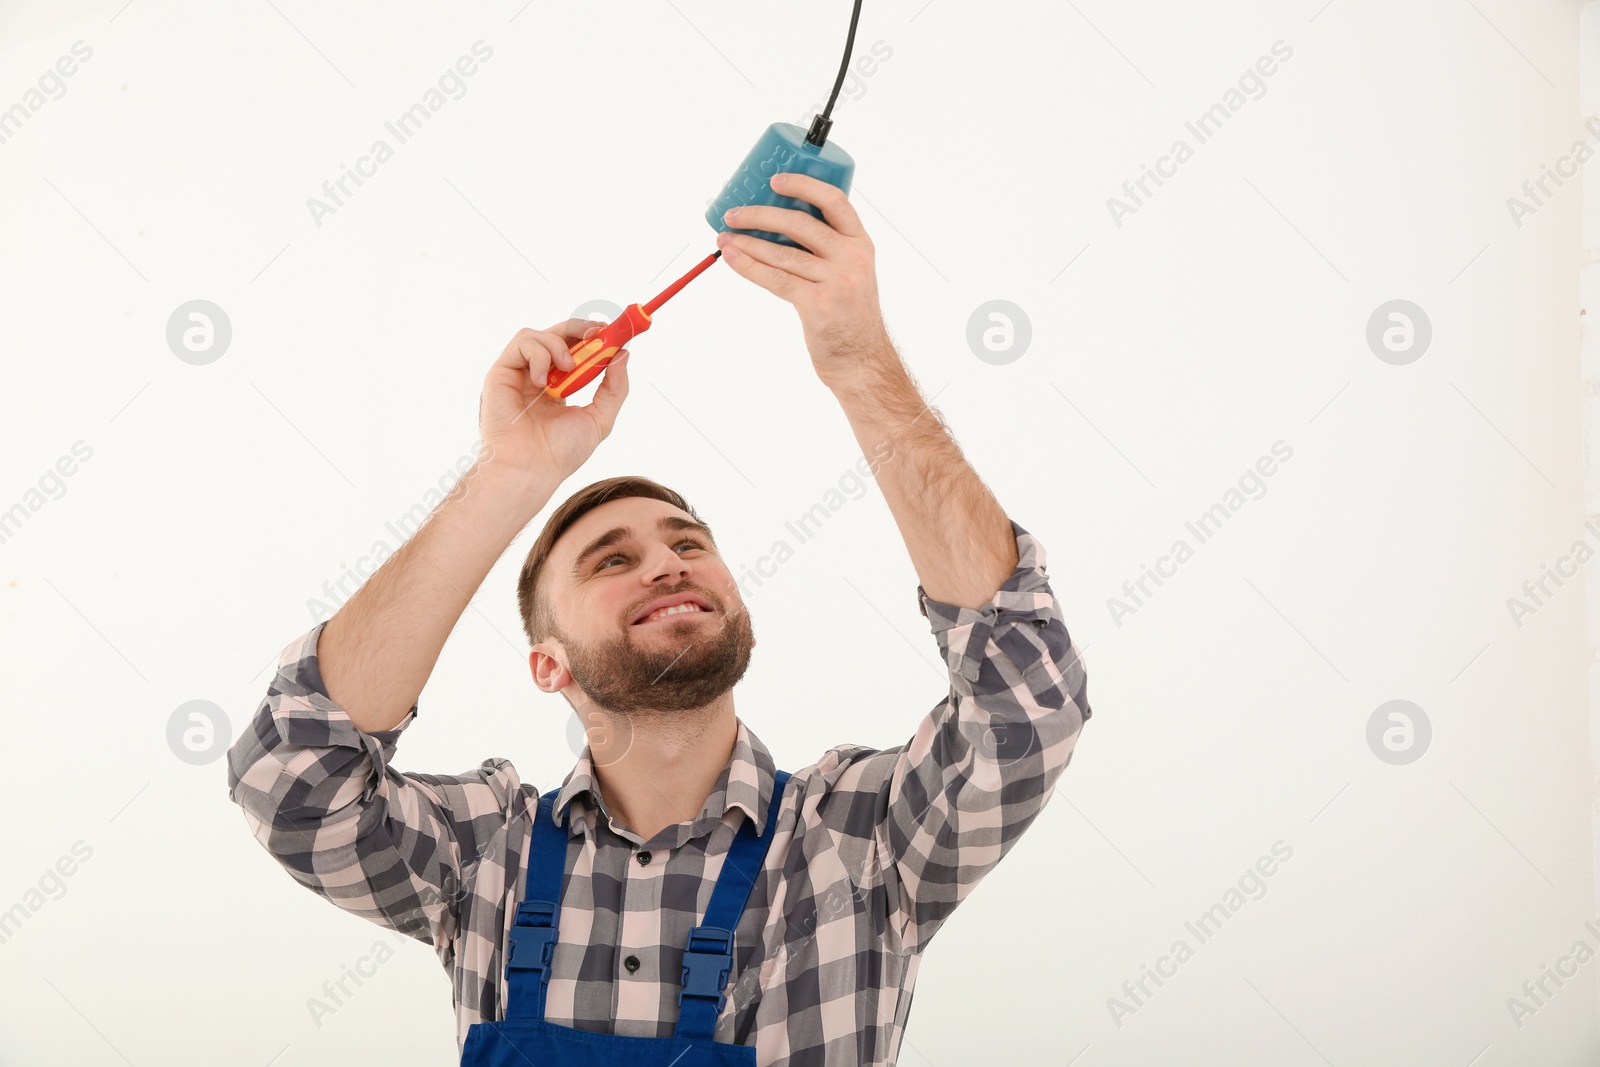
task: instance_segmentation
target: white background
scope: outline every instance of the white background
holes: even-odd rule
[[[901,1064],[1585,1065],[1600,1057],[1593,960],[1519,1027],[1505,1003],[1582,938],[1594,947],[1582,578],[1516,626],[1506,601],[1583,536],[1577,370],[1580,183],[1569,182],[1518,228],[1505,202],[1578,140],[1575,3],[1486,0],[993,3],[867,0],[856,46],[893,49],[836,109],[832,138],[858,160],[852,199],[874,241],[890,334],[1004,508],[1045,545],[1053,588],[1085,656],[1093,714],[1052,803],[926,954]],[[189,766],[167,747],[167,719],[186,700],[215,701],[239,730],[264,695],[269,662],[313,621],[307,606],[473,446],[481,375],[518,327],[548,327],[588,300],[642,301],[714,247],[702,210],[768,122],[803,122],[832,86],[850,6],[718,2],[350,4],[36,1],[0,8],[0,109],[14,104],[79,39],[94,54],[0,151],[0,510],[16,504],[78,439],[94,454],[0,549],[0,647],[5,648],[0,910],[19,902],[78,840],[93,853],[0,949],[0,1064],[445,1064],[455,1058],[449,982],[428,947],[406,942],[336,1015],[314,1022],[306,1001],[388,935],[299,889],[252,838],[226,793],[225,761]],[[634,349],[633,390],[614,434],[556,499],[600,477],[639,472],[678,488],[713,524],[732,563],[753,565],[861,456],[844,418],[809,366],[794,309],[718,264],[665,308]],[[835,743],[901,743],[947,686],[892,516],[871,487],[748,598],[760,644],[736,705],[785,768],[802,768]],[[496,567],[449,642],[399,754],[401,769],[452,773],[502,754],[543,790],[571,768],[567,705],[530,685],[513,584],[542,514]],[[1282,39],[1294,52],[1252,100],[1120,228],[1105,204]],[[1142,609],[1116,623],[1106,604],[1281,439],[1294,456]],[[320,228],[305,205],[481,38],[494,56]],[[1280,839],[1294,857],[1135,1014],[1116,1022],[1108,1004]],[[1380,362],[1365,343],[1367,317],[1392,298],[1416,301],[1433,321],[1432,348],[1407,367]],[[232,346],[209,366],[180,363],[165,343],[167,316],[192,298],[217,302],[232,321]],[[1396,697],[1425,709],[1434,737],[1422,760],[1392,767],[1367,748],[1368,716]],[[1013,364],[980,361],[966,343],[967,317],[992,298],[1024,308],[1033,341]]]

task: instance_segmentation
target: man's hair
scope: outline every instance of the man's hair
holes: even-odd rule
[[[626,497],[644,497],[663,501],[683,510],[698,521],[702,521],[685,499],[675,491],[644,476],[619,476],[592,483],[571,496],[552,513],[526,559],[519,576],[517,592],[523,627],[531,646],[560,631],[540,580],[542,571],[556,542],[580,517],[601,504]]]

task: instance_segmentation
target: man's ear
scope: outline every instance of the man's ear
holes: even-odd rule
[[[566,655],[559,643],[552,640],[536,644],[531,651],[529,659],[531,672],[535,685],[542,691],[548,693],[560,692],[573,678],[556,654]]]

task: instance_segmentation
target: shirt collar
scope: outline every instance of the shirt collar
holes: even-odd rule
[[[775,778],[775,764],[765,744],[736,716],[737,731],[730,757],[699,814],[693,820],[663,829],[652,841],[665,837],[677,837],[676,845],[668,842],[667,847],[676,847],[689,840],[707,833],[737,808],[752,822],[756,834],[764,833],[768,805]],[[578,762],[566,778],[556,797],[552,815],[557,825],[567,824],[570,833],[591,832],[597,819],[603,816],[610,821],[591,762],[590,747],[586,744]],[[637,835],[621,830],[613,822],[611,827],[619,833],[638,841]],[[578,800],[571,819],[567,819],[567,808]]]

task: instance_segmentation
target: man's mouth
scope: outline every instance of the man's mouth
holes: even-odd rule
[[[659,609],[632,625],[643,625],[671,618],[676,618],[684,616],[710,614],[711,612],[694,604],[690,603],[672,606],[667,608]]]

